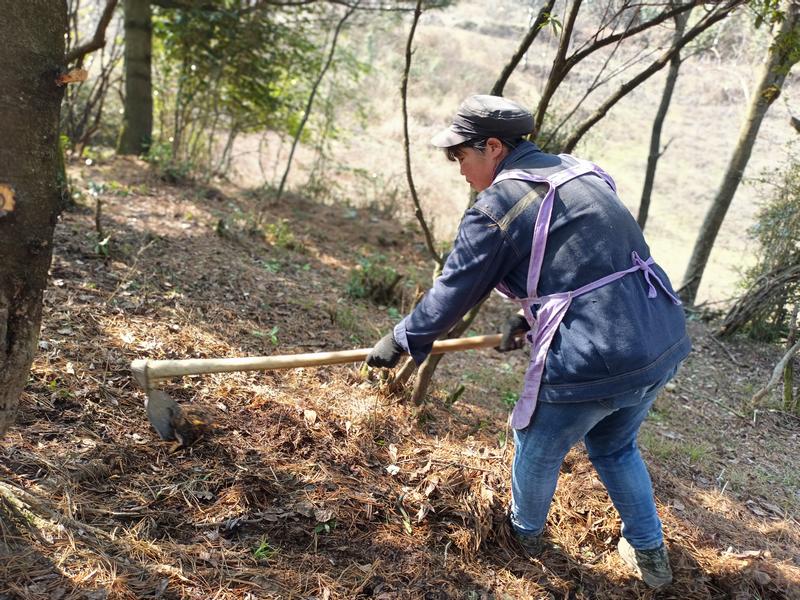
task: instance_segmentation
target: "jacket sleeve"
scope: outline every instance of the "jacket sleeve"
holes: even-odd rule
[[[394,338],[412,357],[418,365],[423,362],[430,352],[434,341],[447,331],[465,314],[490,292],[517,263],[521,259],[495,221],[479,210],[472,208],[466,212],[459,227],[453,248],[446,261],[442,273],[414,310],[395,326]]]

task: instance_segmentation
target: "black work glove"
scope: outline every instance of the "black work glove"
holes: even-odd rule
[[[378,341],[367,356],[366,361],[367,365],[371,367],[392,368],[397,364],[401,356],[405,351],[395,340],[392,331]]]
[[[495,348],[498,352],[506,352],[521,348],[524,344],[524,338],[516,336],[521,333],[526,332],[530,330],[530,326],[524,316],[519,314],[515,314],[504,323],[501,329],[502,337],[499,346]]]

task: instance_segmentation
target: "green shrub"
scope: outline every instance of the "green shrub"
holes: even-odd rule
[[[770,285],[770,281],[774,280],[777,274],[784,273],[800,263],[800,159],[796,158],[764,180],[775,186],[773,193],[766,198],[756,216],[756,223],[748,232],[758,243],[757,264],[746,272],[742,284],[749,292],[745,297],[749,300],[751,308],[743,328],[752,338],[770,341],[781,339],[788,333],[791,307],[800,300],[800,277],[790,276],[781,281],[779,285]],[[758,290],[757,298],[753,298],[753,290]]]
[[[397,285],[403,277],[392,266],[388,265],[386,257],[380,254],[360,258],[358,265],[350,271],[350,276],[346,290],[347,294],[352,297],[368,299],[376,303],[387,305],[395,303],[398,295],[396,291]]]
[[[270,545],[266,540],[267,539],[262,539],[258,546],[254,547],[252,551],[253,557],[257,560],[268,560],[272,558],[277,554],[277,550]]]
[[[502,404],[510,411],[513,410],[516,404],[519,399],[519,393],[514,391],[507,391],[502,394],[501,400]]]
[[[264,225],[263,229],[266,240],[272,245],[291,250],[301,250],[302,244],[297,241],[289,226],[288,220],[282,218],[282,220]]]
[[[191,176],[193,168],[191,162],[176,159],[173,154],[172,145],[166,142],[154,142],[150,147],[145,160],[156,168],[161,179],[168,183],[175,184],[185,183],[191,180]]]

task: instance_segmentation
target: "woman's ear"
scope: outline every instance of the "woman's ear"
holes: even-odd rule
[[[494,158],[501,157],[504,153],[506,149],[502,142],[497,138],[491,137],[486,140],[486,152],[490,157]]]

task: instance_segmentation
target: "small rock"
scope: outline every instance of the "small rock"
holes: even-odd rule
[[[314,425],[317,419],[317,413],[313,410],[309,409],[305,409],[303,412],[305,422],[309,427]]]
[[[753,577],[757,584],[763,587],[768,585],[771,581],[771,577],[766,573],[762,571],[758,570],[753,570]]]
[[[314,516],[317,522],[322,523],[328,522],[332,519],[334,515],[334,511],[332,509],[324,508],[314,509]]]

